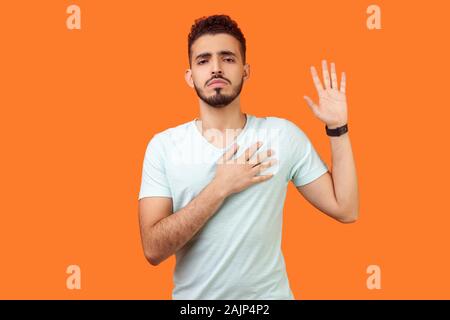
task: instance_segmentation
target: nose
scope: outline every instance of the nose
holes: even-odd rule
[[[218,76],[223,74],[222,68],[221,66],[220,59],[213,59],[212,68],[212,76]]]

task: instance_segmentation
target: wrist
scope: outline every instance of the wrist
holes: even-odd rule
[[[326,134],[331,137],[339,137],[346,134],[348,131],[348,125],[346,124],[342,124],[344,125],[336,124],[338,125],[334,125],[330,128],[327,124],[325,127]]]
[[[218,178],[215,178],[210,182],[209,186],[212,192],[216,195],[222,200],[223,200],[229,196],[229,192],[222,186],[221,185],[217,179]]]
[[[335,129],[339,127],[341,127],[347,124],[347,122],[343,123],[333,124],[326,124],[326,127],[328,127],[328,129]]]

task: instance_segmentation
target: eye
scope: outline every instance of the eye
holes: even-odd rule
[[[200,65],[204,63],[202,62],[206,62],[206,60],[201,60],[196,64]]]
[[[234,62],[234,59],[232,58],[226,58],[225,60],[230,62]]]

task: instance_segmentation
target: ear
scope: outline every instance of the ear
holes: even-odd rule
[[[191,69],[187,69],[185,72],[185,79],[188,85],[192,88],[194,88],[194,85],[192,77],[192,73]]]
[[[249,64],[245,64],[244,67],[244,79],[245,81],[249,79],[250,75],[250,66]]]

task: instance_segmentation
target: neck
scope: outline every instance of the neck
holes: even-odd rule
[[[227,129],[242,129],[246,122],[246,118],[245,114],[241,112],[239,97],[237,97],[234,101],[225,107],[219,108],[212,107],[208,105],[202,101],[200,101],[200,115],[199,120],[201,120],[203,130],[214,128],[223,132]]]

